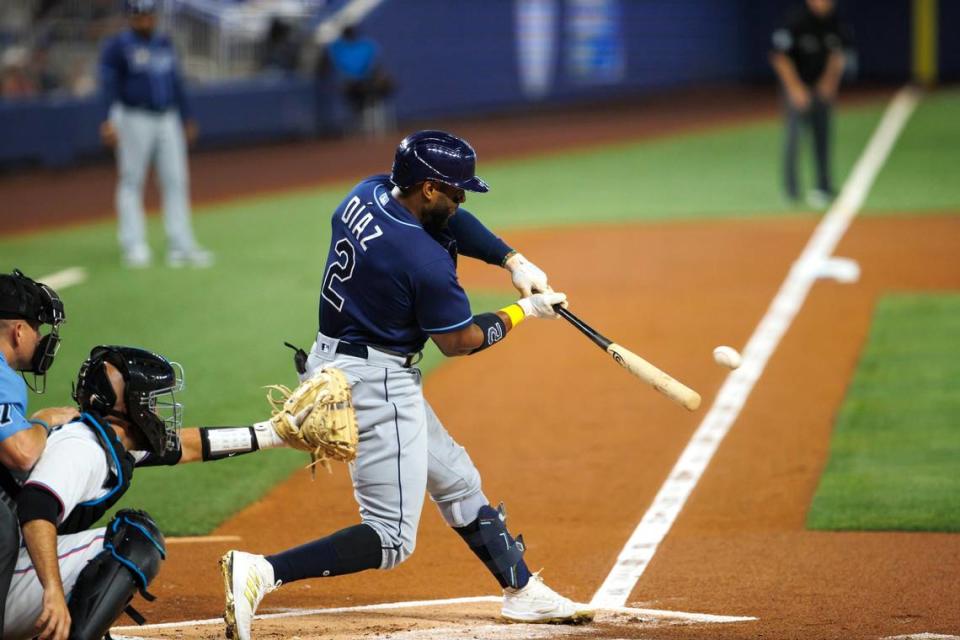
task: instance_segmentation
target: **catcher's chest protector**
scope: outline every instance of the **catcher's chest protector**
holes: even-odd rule
[[[114,431],[89,413],[84,413],[80,420],[96,434],[98,444],[103,448],[110,471],[106,482],[109,492],[103,497],[77,504],[58,527],[58,534],[75,533],[86,530],[101,518],[124,494],[129,488],[135,464],[133,456],[125,450]]]

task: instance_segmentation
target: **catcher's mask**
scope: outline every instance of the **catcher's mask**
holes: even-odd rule
[[[34,373],[34,383],[29,385],[36,393],[44,393],[46,386],[46,374],[52,365],[60,345],[59,328],[66,320],[63,302],[53,289],[24,275],[18,268],[11,274],[0,275],[0,319],[23,319],[35,325],[38,331],[42,325],[50,325],[50,332],[42,336],[34,351],[29,369],[24,369],[23,373]]]
[[[148,452],[161,455],[177,446],[182,419],[182,404],[176,401],[175,394],[183,389],[183,370],[180,365],[152,352],[132,347],[116,346],[96,346],[81,366],[73,396],[82,410],[125,419],[138,428],[145,438]],[[117,397],[104,368],[108,362],[117,368],[125,383],[123,393],[126,409],[123,413],[115,410]]]

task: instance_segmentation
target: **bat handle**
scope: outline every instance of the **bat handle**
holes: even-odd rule
[[[558,303],[554,308],[558,315],[566,320],[585,335],[601,349],[605,351],[613,342],[591,327],[572,312],[565,308]]]

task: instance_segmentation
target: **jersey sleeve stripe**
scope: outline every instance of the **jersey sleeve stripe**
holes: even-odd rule
[[[459,328],[464,326],[468,324],[474,319],[472,315],[465,319],[464,321],[443,327],[437,328],[426,328],[420,327],[424,332],[431,333],[439,333]]]
[[[58,560],[62,560],[72,555],[83,551],[89,548],[98,542],[102,543],[105,537],[103,534],[97,536],[84,545],[73,548],[58,556]],[[25,567],[14,571],[14,575],[21,575],[35,569],[32,563]]]

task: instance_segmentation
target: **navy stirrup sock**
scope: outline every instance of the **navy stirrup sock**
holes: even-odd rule
[[[380,567],[382,562],[381,538],[370,526],[361,524],[344,529],[324,538],[266,557],[274,569],[275,579],[287,583],[306,578],[342,575]]]

